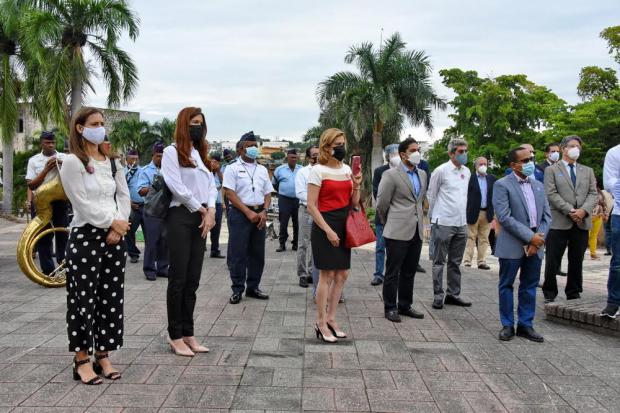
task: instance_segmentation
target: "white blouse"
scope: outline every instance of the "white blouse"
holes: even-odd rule
[[[169,145],[164,150],[161,166],[161,172],[165,182],[173,195],[170,207],[183,205],[191,212],[197,211],[203,204],[211,208],[215,208],[217,193],[217,188],[213,174],[205,166],[197,150],[193,147],[190,155],[191,159],[196,163],[196,168],[186,167],[181,167],[178,160],[177,148],[173,145]]]
[[[80,160],[75,155],[70,154],[64,160],[60,170],[60,176],[64,190],[72,205],[73,218],[69,227],[79,227],[90,224],[96,227],[105,229],[109,228],[115,219],[128,221],[130,213],[130,197],[122,166],[115,160],[117,168],[115,178],[112,177],[110,158],[100,161],[91,158],[89,163],[94,169],[94,173],[88,173]],[[116,193],[116,202],[114,197]]]

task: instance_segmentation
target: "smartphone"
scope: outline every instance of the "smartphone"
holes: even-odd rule
[[[361,156],[357,155],[356,156],[352,156],[351,166],[352,170],[352,173],[354,176],[359,174],[361,171]]]

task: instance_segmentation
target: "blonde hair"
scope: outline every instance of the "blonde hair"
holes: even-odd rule
[[[346,150],[346,137],[343,131],[339,129],[335,128],[329,128],[322,133],[320,137],[319,144],[319,157],[318,162],[323,165],[327,164],[332,156],[331,150],[332,150],[331,146],[336,139],[341,136],[345,137],[345,141],[344,145]]]

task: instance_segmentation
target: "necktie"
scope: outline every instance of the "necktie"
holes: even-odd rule
[[[573,184],[573,187],[576,187],[576,175],[574,169],[575,165],[573,164],[569,164],[570,172],[570,177]]]

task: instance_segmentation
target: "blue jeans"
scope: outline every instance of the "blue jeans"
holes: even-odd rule
[[[608,304],[620,306],[620,215],[611,215],[611,230],[612,234],[611,239],[612,257],[610,263],[608,282],[607,289],[608,287]]]
[[[610,215],[610,219],[604,224],[605,238],[605,244],[607,252],[611,252],[612,250],[612,231],[611,227],[612,219],[613,215]],[[612,210],[613,212],[613,207]]]
[[[509,259],[499,258],[500,267],[499,272],[500,277],[499,284],[499,303],[500,319],[502,326],[514,327],[514,301],[513,286],[517,273],[520,272],[520,281],[518,295],[518,325],[532,327],[536,306],[536,291],[540,278],[542,260],[536,255],[529,257],[524,256],[519,259]]]
[[[375,263],[375,271],[374,276],[383,279],[384,277],[385,255],[385,240],[382,234],[383,234],[384,225],[379,222],[375,222],[376,232]]]

